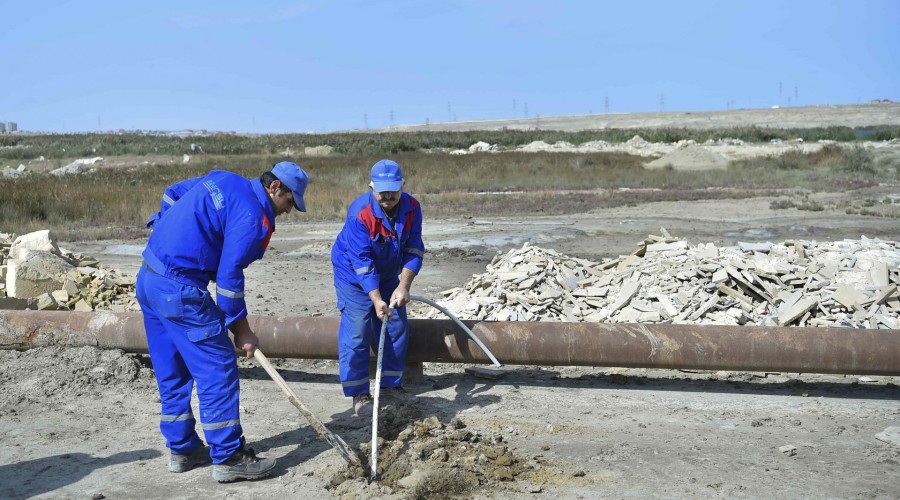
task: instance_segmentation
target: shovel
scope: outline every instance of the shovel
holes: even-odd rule
[[[311,412],[304,405],[296,396],[276,370],[270,363],[265,355],[257,347],[253,356],[287,396],[289,400],[309,422],[318,434],[336,450],[351,466],[358,467],[362,467],[360,459],[352,449],[340,437],[328,430],[322,422]]]

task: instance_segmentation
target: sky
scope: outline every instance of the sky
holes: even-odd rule
[[[876,98],[900,101],[900,0],[653,0],[607,1],[461,0],[169,1],[90,1],[0,0],[0,122],[16,122],[23,131],[69,132],[202,129],[246,133],[328,132],[409,124],[583,114],[682,111],[864,103]]]

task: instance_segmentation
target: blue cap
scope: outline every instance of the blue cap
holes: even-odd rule
[[[284,161],[274,165],[271,171],[281,182],[284,185],[290,189],[293,195],[295,208],[299,211],[306,212],[303,196],[309,180],[308,174],[299,166],[292,162]]]
[[[374,190],[378,192],[391,191],[400,191],[403,184],[403,179],[401,167],[395,161],[384,159],[374,164],[371,171],[371,180]]]

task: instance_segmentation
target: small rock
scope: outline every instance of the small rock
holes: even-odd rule
[[[796,447],[792,445],[787,445],[779,447],[779,451],[784,454],[788,456],[792,456],[796,455]]]

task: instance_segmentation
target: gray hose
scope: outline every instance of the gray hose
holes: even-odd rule
[[[495,367],[501,367],[502,365],[478,337],[467,326],[448,310],[437,303],[425,297],[413,295],[411,295],[410,299],[430,305],[440,311],[451,319],[467,333],[471,339],[475,341],[478,346],[484,351],[491,360]]]

